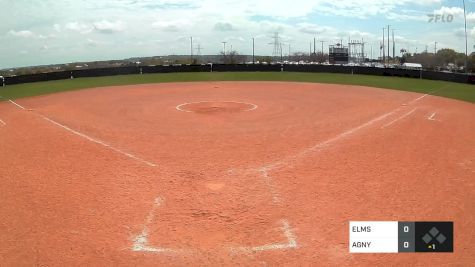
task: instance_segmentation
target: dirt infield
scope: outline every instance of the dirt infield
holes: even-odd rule
[[[296,266],[317,265],[371,266],[376,265],[450,265],[467,266],[475,262],[475,252],[471,246],[475,241],[475,105],[428,95],[364,87],[302,83],[256,82],[212,82],[208,83],[176,83],[98,88],[4,102],[0,103],[0,163],[0,262],[6,266],[79,266],[292,265]],[[455,221],[455,252],[447,254],[349,254],[348,249],[348,224],[349,220]]]

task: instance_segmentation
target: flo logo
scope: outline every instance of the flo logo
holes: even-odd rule
[[[428,14],[429,19],[428,22],[431,23],[450,23],[453,21],[454,17],[452,14]]]

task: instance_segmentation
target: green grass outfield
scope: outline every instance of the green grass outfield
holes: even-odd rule
[[[323,73],[267,72],[216,72],[212,73],[177,73],[155,74],[133,75],[113,76],[93,78],[83,78],[23,84],[0,87],[0,96],[9,99],[15,99],[25,97],[79,89],[105,86],[139,84],[173,82],[210,81],[283,81],[306,82],[359,85],[423,93],[428,93],[439,96],[475,103],[475,85],[410,78],[376,76]]]

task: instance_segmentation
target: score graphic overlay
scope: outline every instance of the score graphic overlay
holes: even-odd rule
[[[388,221],[350,221],[349,226],[349,249],[350,253],[390,253],[425,252],[453,252],[453,222],[410,222]]]

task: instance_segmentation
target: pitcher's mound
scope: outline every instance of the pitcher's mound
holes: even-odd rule
[[[207,114],[212,113],[226,113],[243,112],[255,110],[257,107],[257,105],[249,103],[228,101],[203,101],[201,102],[185,103],[177,106],[176,109],[180,111],[188,112],[203,113]]]

